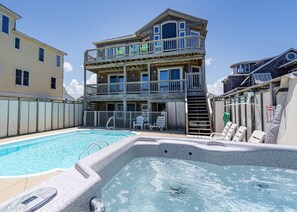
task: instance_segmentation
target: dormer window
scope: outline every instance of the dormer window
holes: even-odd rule
[[[237,65],[237,73],[246,73],[250,72],[250,64],[239,64],[241,65]]]
[[[183,22],[179,22],[179,30],[185,30],[185,21],[181,21]]]
[[[297,54],[293,52],[291,52],[286,55],[287,60],[293,60],[297,58]]]
[[[8,34],[9,34],[9,17],[8,17],[4,15],[2,15],[2,32]]]

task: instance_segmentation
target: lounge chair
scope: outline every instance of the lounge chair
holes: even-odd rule
[[[250,137],[248,141],[250,143],[263,143],[266,137],[266,133],[262,131],[256,130],[255,130]]]
[[[222,132],[223,133],[211,133],[211,135],[209,136],[196,136],[199,138],[203,138],[210,139],[215,138],[219,139],[219,138],[223,139],[226,135],[228,131],[232,124],[232,122],[227,122],[227,123],[224,128]]]
[[[233,141],[237,142],[241,142],[243,139],[247,130],[247,128],[243,126],[240,126],[237,131],[232,140]]]
[[[140,129],[143,129],[144,119],[144,117],[142,116],[137,116],[136,119],[136,121],[133,121],[133,129],[137,128],[135,127],[140,127]]]
[[[233,138],[237,128],[237,124],[232,124],[228,131],[227,132],[226,136],[222,139],[225,140],[231,141],[232,137]]]
[[[163,130],[165,127],[166,117],[164,116],[158,116],[157,119],[156,123],[154,123],[151,127],[150,125],[150,130],[154,129],[155,128],[161,130],[159,131],[163,131]]]

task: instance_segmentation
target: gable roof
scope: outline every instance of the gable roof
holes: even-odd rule
[[[129,40],[130,39],[137,38],[141,33],[142,32],[148,29],[156,23],[169,15],[170,15],[183,19],[192,20],[190,21],[199,22],[205,24],[205,28],[206,26],[208,21],[197,17],[193,16],[180,12],[168,8],[163,12],[140,29],[135,32],[134,34],[123,36],[118,37],[104,40],[100,41],[96,41],[91,44],[95,45],[102,44],[106,44],[112,42]]]
[[[155,18],[149,22],[135,33],[137,35],[151,27],[153,25],[157,23],[161,20],[169,15],[171,15],[179,18],[184,19],[190,20],[196,22],[200,22],[206,25],[208,21],[200,18],[183,13],[169,8]]]
[[[0,8],[7,12],[7,13],[11,15],[16,19],[21,19],[22,17],[13,11],[6,7],[0,3]]]

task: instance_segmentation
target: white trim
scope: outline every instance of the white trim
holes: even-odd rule
[[[201,31],[194,30],[190,30],[190,36],[192,32],[199,34],[197,35],[200,36],[201,36]]]
[[[15,86],[30,87],[30,77],[31,75],[29,70],[28,69],[18,68],[17,66],[14,70],[14,82]],[[17,84],[16,81],[16,72],[17,68],[19,71],[20,69],[22,73],[21,80],[21,85]],[[29,85],[23,85],[24,75],[24,71],[28,72],[29,73],[28,84]]]
[[[163,39],[163,31],[162,26],[168,23],[175,23],[176,25],[176,38],[178,34],[178,26],[177,21],[170,20],[165,22],[164,22],[160,25],[161,27],[160,36],[161,34],[161,39]]]
[[[191,72],[192,73],[193,73],[192,70],[192,68],[198,68],[200,73],[201,71],[201,66],[193,65],[191,65],[191,70],[190,68]]]
[[[53,90],[57,90],[57,77],[51,76],[50,77],[50,89]],[[55,88],[52,88],[51,86],[51,82],[52,78],[55,78]]]
[[[297,54],[294,52],[288,52],[286,55],[286,59],[289,61],[293,61],[297,58]],[[295,56],[295,58],[291,59],[288,58],[289,53],[290,54],[294,54]]]
[[[0,30],[0,32],[5,35],[8,36],[11,34],[10,31],[10,23],[11,19],[10,16],[9,16],[5,14],[1,14],[0,16],[1,20],[0,24],[1,23],[0,27],[1,25]],[[8,19],[8,33],[2,31],[3,20],[3,16],[7,17]]]
[[[186,36],[186,32],[183,30],[184,31],[179,31],[179,37],[183,37]],[[181,33],[184,33],[184,36],[181,36]]]
[[[160,71],[164,71],[166,70],[168,71],[168,75],[169,79],[167,80],[171,80],[170,77],[170,70],[175,69],[179,69],[180,71],[180,79],[178,80],[182,80],[183,78],[183,73],[182,75],[183,71],[183,67],[181,66],[177,67],[170,67],[158,68],[158,81],[167,81],[165,80],[160,80]]]
[[[183,30],[187,29],[186,28],[186,24],[185,21],[180,21],[178,25],[180,31]],[[184,23],[184,28],[180,28],[180,24],[183,23]]]
[[[15,36],[14,37],[14,49],[18,51],[22,50],[21,49],[21,39],[19,37]],[[16,39],[19,39],[19,48],[16,48]]]
[[[160,34],[160,25],[155,25],[153,28],[153,34],[155,35],[156,34]],[[155,28],[158,28],[158,32],[155,32]]]

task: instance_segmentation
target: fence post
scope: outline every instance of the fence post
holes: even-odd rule
[[[113,119],[114,123],[114,127],[115,129],[115,124],[116,114],[115,116],[116,112],[114,110],[113,113],[114,121]]]
[[[63,128],[65,128],[65,119],[66,121],[65,115],[66,117],[65,108],[65,101],[63,101]]]
[[[85,109],[84,111],[84,115],[83,119],[84,123],[83,124],[85,128],[86,126],[86,115],[87,111]]]
[[[130,111],[130,115],[129,124],[131,130],[132,127],[132,111]]]
[[[97,127],[97,111],[94,111],[94,127]]]
[[[39,99],[37,99],[36,106],[36,132],[39,132]]]
[[[21,113],[21,106],[20,108],[21,105],[20,98],[18,98],[18,109],[17,122],[18,122],[17,125],[17,135],[20,135],[20,129],[21,121],[20,123]]]

